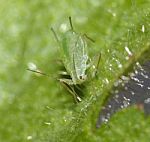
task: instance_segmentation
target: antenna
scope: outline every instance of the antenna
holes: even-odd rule
[[[69,22],[72,30],[73,30],[73,26],[71,17],[69,15]]]
[[[57,42],[59,43],[59,40],[57,35],[53,28],[51,26],[51,30]]]
[[[27,68],[28,71],[34,72],[42,75],[50,77],[49,76],[49,75],[38,70],[34,70]]]

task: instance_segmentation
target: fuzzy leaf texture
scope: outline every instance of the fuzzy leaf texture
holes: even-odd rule
[[[134,86],[133,79],[128,77],[137,70],[141,74],[145,75],[148,83],[149,83],[150,37],[150,0],[116,0],[112,1],[108,0],[90,0],[77,2],[68,0],[58,1],[47,0],[43,1],[37,0],[24,1],[22,0],[18,1],[12,0],[7,1],[1,0],[0,3],[1,7],[0,12],[0,62],[1,60],[0,69],[0,142],[24,142],[28,141],[37,142],[80,142],[84,141],[89,142],[99,142],[97,141],[108,142],[125,141],[130,142],[139,141],[148,142],[150,138],[150,117],[144,114],[149,114],[149,105],[146,109],[142,102],[148,102],[149,91],[148,90],[149,84],[138,83],[146,88],[142,90]],[[88,82],[82,89],[83,94],[81,103],[74,104],[71,96],[60,84],[57,80],[58,74],[60,70],[57,66],[61,57],[57,42],[51,32],[50,28],[53,27],[58,34],[62,28],[69,27],[68,18],[71,15],[73,24],[77,32],[86,34],[96,42],[94,43],[88,43],[88,50],[90,57],[94,57],[101,52],[101,59],[97,77]],[[126,98],[131,100],[129,107],[121,108],[120,104],[117,109],[106,109],[115,93],[119,94],[123,90],[127,96]],[[107,124],[100,124],[100,128],[96,128],[97,123],[101,116],[98,114],[109,114],[113,112]],[[48,73],[50,77],[47,77],[32,73],[26,70],[28,64],[35,68],[37,68],[41,71]],[[125,86],[120,85],[116,86],[116,82],[121,81],[123,76],[128,78],[129,82],[124,82]],[[136,95],[135,99],[130,98],[131,91],[137,94],[141,93],[145,97],[144,99],[141,95]],[[141,68],[136,68],[137,64],[146,70],[146,75]],[[141,79],[140,75],[135,78]],[[124,87],[130,87],[130,90]],[[124,104],[128,104],[126,101]]]

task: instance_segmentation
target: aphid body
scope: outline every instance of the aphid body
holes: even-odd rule
[[[63,74],[71,76],[70,77],[69,79],[64,77],[64,78],[58,80],[64,85],[67,87],[68,91],[72,94],[76,101],[81,101],[81,99],[77,94],[74,88],[86,81],[89,76],[89,74],[87,77],[87,70],[94,66],[95,71],[94,74],[95,75],[99,64],[100,58],[100,54],[96,66],[93,65],[90,58],[89,59],[87,48],[87,42],[86,40],[88,39],[92,41],[94,41],[85,34],[81,34],[74,31],[71,20],[71,17],[69,17],[69,20],[71,29],[65,32],[58,38],[58,37],[52,27],[51,29],[59,45],[60,50],[59,50],[62,57],[62,61],[66,70],[65,74],[63,71]]]
[[[73,81],[66,80],[68,84],[80,84],[86,80],[87,78],[86,71],[88,67],[88,64],[87,64],[89,57],[88,58],[87,48],[87,44],[85,39],[85,35],[82,35],[77,33],[72,29],[70,29],[70,30],[64,33],[61,39],[60,46],[63,60],[62,60],[64,65],[66,69],[68,74],[71,76],[72,80]]]
[[[88,74],[87,76],[87,71],[88,71],[92,68],[90,67],[94,67],[94,74],[92,69],[91,74],[95,76],[96,75],[99,64],[100,59],[100,55],[99,53],[98,60],[96,66],[91,61],[91,60],[88,55],[87,46],[87,39],[88,39],[94,42],[94,41],[85,34],[81,34],[74,31],[71,19],[71,17],[69,17],[70,27],[71,27],[70,30],[67,31],[60,35],[62,36],[58,37],[56,34],[56,33],[52,27],[51,29],[59,45],[60,50],[59,50],[62,57],[63,66],[65,67],[66,71],[61,74],[69,75],[70,77],[71,78],[66,78],[64,77],[58,80],[68,89],[68,90],[73,96],[75,98],[76,102],[79,101],[81,101],[81,99],[77,94],[75,90],[75,88],[77,88],[79,89],[78,85],[79,85],[86,81],[89,77],[90,75]]]
[[[90,61],[88,54],[87,48],[87,44],[86,40],[89,39],[92,41],[86,34],[81,34],[74,31],[71,20],[71,17],[69,17],[69,18],[71,29],[63,33],[59,39],[58,37],[53,29],[52,30],[58,43],[59,43],[60,52],[62,56],[62,61],[66,70],[68,75],[70,75],[71,79],[72,80],[66,79],[60,79],[60,81],[62,81],[70,85],[74,85],[83,83],[87,78],[86,72],[89,67],[90,67],[90,62],[88,65],[88,61]]]
[[[60,37],[58,37],[56,33],[52,27],[51,29],[57,41],[59,46],[59,50],[61,55],[61,60],[65,68],[66,72],[61,72],[62,76],[65,75],[69,76],[69,78],[67,77],[65,77],[58,79],[67,89],[73,96],[76,102],[81,101],[81,98],[78,96],[76,90],[75,92],[75,88],[77,88],[77,90],[81,90],[79,86],[80,85],[88,79],[90,75],[89,76],[90,73],[87,76],[87,72],[90,72],[91,67],[92,68],[95,69],[91,71],[91,76],[93,77],[93,75],[95,76],[97,71],[100,59],[100,55],[99,53],[97,64],[96,62],[96,67],[92,61],[91,60],[88,55],[87,46],[87,39],[88,39],[94,42],[94,41],[85,34],[81,34],[74,31],[71,20],[71,17],[69,17],[70,27],[71,27],[70,30],[67,31],[62,33]],[[44,73],[43,73],[36,69],[31,69],[29,66],[28,70],[31,71],[44,75],[48,76],[50,76]]]

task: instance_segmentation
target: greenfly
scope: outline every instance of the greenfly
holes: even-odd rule
[[[93,62],[89,57],[88,52],[88,46],[87,41],[88,39],[94,42],[94,41],[85,34],[81,34],[76,32],[73,27],[72,20],[71,22],[71,17],[69,17],[70,27],[70,29],[62,34],[59,38],[56,33],[52,27],[51,29],[58,43],[59,47],[60,50],[59,50],[62,57],[62,63],[66,70],[66,72],[62,72],[62,76],[65,76],[62,78],[58,79],[67,89],[73,96],[76,102],[82,101],[81,100],[81,99],[75,90],[75,88],[82,84],[89,78],[90,74],[92,74],[92,77],[96,75],[97,69],[99,65],[100,57],[100,53],[96,64],[95,66]],[[93,71],[94,68],[95,71]],[[91,70],[92,72],[90,73]],[[65,77],[68,76],[70,77]]]

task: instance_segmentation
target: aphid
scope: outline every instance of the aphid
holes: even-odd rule
[[[92,61],[89,57],[88,52],[87,46],[88,47],[87,43],[87,39],[93,42],[95,41],[93,40],[85,34],[81,34],[74,31],[71,19],[71,17],[69,17],[70,27],[71,27],[70,30],[67,31],[62,34],[60,38],[56,35],[56,33],[52,27],[51,29],[54,35],[59,46],[59,50],[61,55],[61,61],[63,64],[64,69],[65,67],[65,71],[61,71],[60,74],[63,77],[58,79],[67,90],[73,95],[75,102],[79,102],[82,100],[81,99],[78,94],[78,90],[79,92],[83,89],[81,87],[85,81],[89,80],[89,78],[94,77],[96,76],[100,60],[101,54],[99,54],[97,60],[96,65],[94,62],[94,58]],[[27,70],[43,75],[49,76],[49,75],[44,73],[37,69],[34,69],[30,67]]]
[[[87,47],[88,47],[87,43],[87,39],[92,40],[90,41],[95,42],[85,34],[81,34],[76,32],[73,27],[71,19],[71,17],[69,17],[70,27],[71,27],[70,30],[67,31],[62,34],[60,38],[56,35],[56,33],[52,27],[51,29],[59,45],[60,52],[62,56],[62,63],[66,70],[66,72],[62,72],[62,75],[70,76],[69,77],[60,78],[59,80],[68,90],[73,96],[76,102],[82,101],[81,100],[81,99],[75,90],[75,87],[79,87],[77,86],[84,83],[90,76],[94,77],[96,75],[99,64],[100,58],[101,55],[99,53],[98,59],[96,65],[95,65],[93,61],[89,58],[88,51]]]

